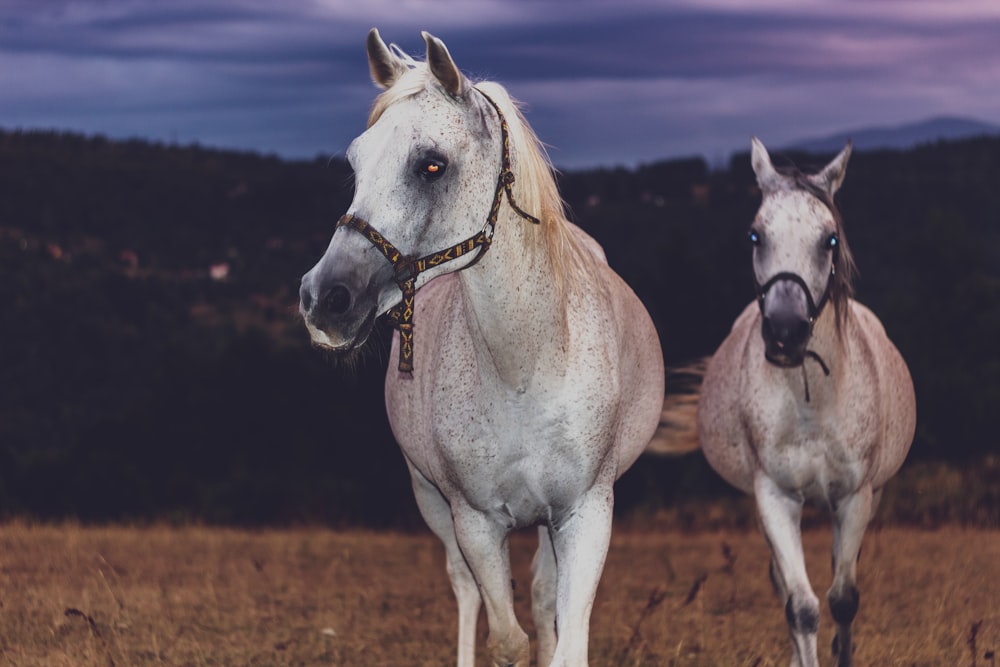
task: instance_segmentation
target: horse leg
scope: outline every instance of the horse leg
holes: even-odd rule
[[[492,666],[497,667],[528,667],[530,648],[528,637],[518,623],[514,612],[508,542],[508,525],[490,514],[480,511],[460,502],[456,502],[451,506],[457,541],[469,567],[476,579],[486,609],[489,632],[487,644]]]
[[[754,481],[754,489],[761,527],[772,552],[772,579],[778,592],[784,596],[785,612],[791,638],[793,653],[791,665],[795,667],[818,667],[817,650],[816,646],[819,617],[819,602],[811,587],[807,575],[801,541],[800,525],[802,500],[785,492],[764,474],[758,474]]]
[[[475,659],[476,628],[481,602],[479,589],[459,547],[456,537],[450,506],[438,490],[414,467],[410,466],[412,484],[418,507],[426,523],[444,545],[446,553],[446,568],[458,606],[458,667],[473,667]]]
[[[579,500],[569,513],[553,523],[551,534],[558,566],[556,612],[557,641],[550,667],[584,667],[588,664],[589,624],[594,600],[609,546],[612,523],[613,495],[611,484],[594,486]]]
[[[856,583],[856,567],[864,533],[874,508],[872,488],[866,485],[854,494],[840,501],[835,508],[833,523],[833,582],[827,596],[832,616],[837,626],[833,649],[839,667],[850,667],[852,660],[851,626],[859,606],[859,593]]]
[[[551,663],[557,639],[556,626],[557,575],[555,554],[548,526],[538,526],[539,544],[532,562],[532,613],[538,639],[538,650],[537,665],[544,667]]]

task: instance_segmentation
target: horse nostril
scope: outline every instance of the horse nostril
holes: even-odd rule
[[[310,291],[304,286],[300,290],[300,310],[304,313],[308,313],[312,308],[313,302],[313,298]]]
[[[778,348],[795,347],[803,344],[808,340],[810,333],[809,321],[793,318],[778,318],[764,317],[762,323],[764,336],[774,342]]]
[[[333,286],[326,295],[324,301],[325,308],[331,313],[337,315],[341,315],[347,312],[351,304],[351,292],[344,286],[339,284]]]
[[[774,340],[779,338],[778,332],[771,318],[764,316],[762,324],[763,333],[766,339]]]

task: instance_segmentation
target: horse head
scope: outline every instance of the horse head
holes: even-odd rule
[[[793,170],[779,170],[774,167],[765,147],[757,138],[753,138],[751,161],[762,195],[762,202],[749,231],[749,239],[753,247],[753,273],[762,319],[762,333],[767,361],[786,367],[800,366],[808,353],[807,348],[816,321],[829,301],[834,301],[838,330],[850,292],[854,265],[844,237],[841,219],[833,199],[844,178],[851,149],[850,143],[819,173],[809,175]]]
[[[341,220],[322,259],[302,278],[299,307],[314,343],[338,351],[353,351],[365,342],[376,318],[395,307],[412,314],[412,292],[438,275],[460,269],[478,260],[491,240],[491,203],[499,199],[502,145],[497,106],[462,75],[442,41],[425,32],[426,60],[418,63],[395,46],[387,46],[374,28],[367,37],[367,51],[372,79],[383,90],[372,107],[367,130],[352,142],[346,154],[355,174],[355,194],[349,210]]]

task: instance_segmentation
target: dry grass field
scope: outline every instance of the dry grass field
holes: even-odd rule
[[[429,534],[337,532],[321,528],[249,531],[200,527],[116,527],[42,526],[14,523],[0,526],[0,665],[59,667],[261,665],[444,666],[454,661],[455,607],[443,565],[443,550]],[[616,530],[592,621],[591,664],[595,666],[785,666],[789,656],[782,609],[769,589],[766,546],[757,532],[640,532],[631,524]],[[927,531],[887,527],[869,532],[861,560],[861,609],[856,623],[857,665],[994,667],[1000,643],[1000,532],[951,528]],[[518,532],[511,541],[518,612],[529,632],[529,565],[535,534]],[[816,528],[805,533],[807,560],[820,598],[829,584],[829,530]],[[833,628],[825,608],[819,635],[826,665]]]

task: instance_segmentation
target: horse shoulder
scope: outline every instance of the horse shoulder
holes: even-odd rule
[[[858,337],[864,349],[863,357],[878,376],[879,391],[893,399],[893,405],[900,406],[915,402],[912,380],[906,363],[898,349],[889,337],[882,323],[870,309],[858,302],[852,301],[852,314],[857,324]]]
[[[752,492],[753,456],[747,438],[740,406],[744,360],[758,321],[759,311],[756,303],[750,303],[736,319],[730,332],[709,361],[700,392],[697,419],[699,441],[702,449],[711,466],[730,483],[746,492]]]
[[[598,384],[608,386],[608,378],[618,376],[618,424],[615,435],[619,475],[623,474],[646,448],[657,429],[664,400],[665,370],[660,339],[651,317],[639,298],[627,283],[609,267],[602,263],[603,272],[607,277],[609,300],[608,307],[613,310],[618,328],[617,349],[608,351],[617,354],[614,366]]]
[[[455,352],[452,360],[441,359],[441,346],[436,343],[442,335],[442,329],[459,317],[453,310],[457,302],[458,276],[451,273],[436,277],[417,291],[415,298],[415,329],[420,332],[414,338],[416,364],[432,371],[409,374],[398,371],[396,364],[390,362],[387,369],[384,395],[388,419],[395,438],[407,459],[428,478],[434,478],[434,456],[431,450],[432,429],[429,406],[433,398],[436,378],[441,369],[451,363],[463,363],[456,357],[464,351]],[[394,331],[389,359],[398,357],[399,333]],[[454,383],[456,391],[461,391],[460,383],[472,381],[470,374],[461,374]],[[471,347],[463,352],[472,354]]]
[[[729,333],[712,356],[709,362],[706,373],[706,382],[721,382],[724,386],[728,387],[738,379],[750,337],[755,330],[759,317],[759,310],[755,302],[747,306],[735,320]],[[732,386],[733,391],[737,390],[737,386]]]
[[[912,379],[904,359],[888,335],[882,323],[870,309],[858,302],[851,301],[851,314],[854,319],[856,335],[856,345],[860,346],[858,357],[867,368],[858,369],[854,375],[859,378],[869,377],[874,385],[874,395],[879,408],[880,437],[879,464],[876,471],[876,485],[880,485],[899,469],[910,447],[915,430],[916,404]]]
[[[655,434],[663,404],[665,373],[659,334],[646,308],[634,291],[608,264],[601,246],[582,229],[565,220],[566,241],[575,245],[578,262],[567,277],[566,325],[570,340],[567,372],[558,374],[568,381],[560,390],[569,420],[590,431],[597,429],[614,453],[607,461],[613,461],[619,477],[641,454]]]

